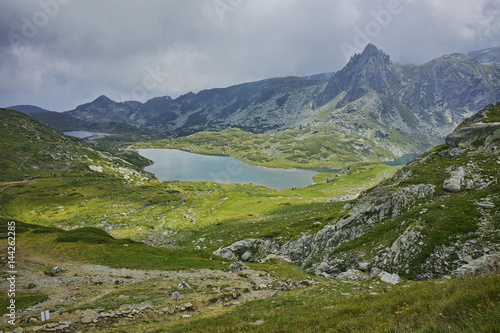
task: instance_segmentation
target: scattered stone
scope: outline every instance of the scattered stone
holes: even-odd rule
[[[238,261],[233,263],[229,266],[229,270],[233,272],[238,272],[249,268],[242,263],[243,262]]]
[[[194,307],[193,304],[188,302],[189,303],[185,303],[181,305],[181,311],[189,311],[193,310]]]
[[[185,282],[181,282],[180,284],[179,282],[178,289],[183,290],[188,289],[192,289],[192,287],[188,284]]]
[[[216,250],[217,251],[212,252],[213,254],[220,257],[224,259],[227,259],[233,261],[237,261],[238,259],[234,253],[229,249],[224,247],[222,247]]]
[[[450,172],[450,178],[445,180],[443,183],[443,190],[450,192],[457,193],[455,192],[460,192],[462,188],[462,183],[464,179],[465,173],[464,168],[462,167],[457,168],[459,169]]]
[[[349,269],[348,271],[341,273],[337,276],[337,279],[342,280],[359,280],[361,281],[368,280],[370,277],[366,274],[358,270],[354,269]]]
[[[465,256],[462,260],[467,263],[469,263],[473,261],[473,259],[470,255],[466,255],[468,256]]]
[[[492,209],[496,208],[496,205],[492,202],[486,201],[482,201],[480,202],[476,202],[476,205],[480,207],[488,209]]]
[[[375,278],[379,276],[383,271],[383,270],[377,267],[374,267],[371,271],[370,275],[371,275],[372,278]]]
[[[102,166],[89,165],[89,169],[96,172],[102,173],[103,171],[103,170]]]
[[[391,274],[387,272],[383,271],[379,274],[381,281],[394,285],[397,284],[401,281],[401,279],[398,274]]]
[[[23,333],[26,331],[22,328],[19,327],[15,329],[14,328],[13,333]]]
[[[322,262],[316,267],[315,272],[316,275],[323,275],[323,273],[326,273],[328,275],[336,270],[337,269],[331,266],[327,263],[326,262]]]
[[[364,271],[362,272],[366,272],[368,269],[370,265],[370,262],[366,261],[362,262],[361,261],[358,265],[359,270]]]
[[[377,130],[376,133],[377,136],[381,138],[385,138],[389,136],[389,133],[386,132],[381,130]]]
[[[55,275],[63,271],[62,270],[62,269],[58,267],[53,267],[51,270],[51,275]]]
[[[252,323],[252,325],[262,325],[264,322],[264,320],[260,319],[262,320],[258,320]]]

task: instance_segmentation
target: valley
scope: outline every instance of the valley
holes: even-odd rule
[[[452,331],[488,332],[497,330],[500,311],[500,184],[500,80],[498,63],[490,56],[447,55],[419,66],[394,64],[386,54],[371,44],[334,75],[277,78],[186,94],[175,99],[160,96],[145,102],[114,102],[105,96],[61,114],[24,106],[28,113],[0,108],[0,316],[0,330],[19,332],[303,332],[332,331],[431,332]],[[314,170],[313,184],[276,189],[262,185],[209,181],[161,181],[147,168],[154,162],[139,154],[142,149],[174,149],[198,154],[230,157],[257,167]],[[7,278],[15,274],[16,331],[8,322],[11,284]],[[85,139],[64,135],[61,131],[82,130],[116,134]],[[403,166],[390,162],[410,156],[417,156]],[[42,322],[40,313],[50,309],[50,320]],[[12,240],[9,232],[15,232],[15,251],[9,250]],[[181,293],[180,302],[171,298],[174,291]]]
[[[128,160],[97,149],[84,141],[71,139],[73,148],[67,152],[71,157],[58,170],[53,161],[53,172],[31,173],[42,171],[37,163],[48,163],[40,158],[27,158],[17,155],[31,176],[24,180],[12,181],[4,179],[0,187],[2,226],[16,220],[17,264],[19,270],[17,298],[20,322],[28,331],[47,332],[58,327],[60,331],[107,331],[111,332],[132,331],[195,331],[203,328],[208,331],[267,331],[287,327],[303,331],[310,325],[341,330],[346,327],[420,329],[431,325],[459,330],[470,329],[480,317],[482,328],[494,327],[498,312],[498,278],[494,275],[471,280],[420,280],[412,273],[396,285],[369,276],[370,270],[362,267],[359,255],[388,246],[410,230],[404,225],[416,217],[417,225],[435,224],[437,228],[425,232],[429,246],[415,258],[415,264],[434,252],[450,236],[471,234],[465,238],[459,237],[473,252],[455,254],[456,264],[447,261],[448,267],[458,267],[461,262],[497,253],[497,208],[476,211],[474,202],[490,202],[493,208],[499,205],[496,186],[470,193],[445,195],[441,191],[435,204],[420,206],[406,215],[382,224],[340,246],[320,251],[334,254],[336,265],[300,264],[304,258],[282,250],[307,236],[320,235],[335,221],[345,220],[355,210],[359,192],[365,197],[377,189],[377,184],[387,185],[391,177],[408,186],[421,183],[420,178],[411,178],[413,171],[431,184],[442,182],[435,172],[460,164],[459,159],[449,163],[435,153],[447,150],[439,146],[403,168],[374,163],[359,163],[343,168],[339,174],[318,172],[313,186],[278,191],[261,186],[204,182],[161,182],[142,170],[146,163],[131,150],[121,155]],[[239,266],[231,266],[233,260],[215,255],[222,248],[236,249],[237,242],[252,254]],[[482,159],[492,148],[483,148],[473,160],[483,164],[487,179],[496,179],[496,160]],[[39,311],[50,308],[52,318],[47,325],[39,321]],[[443,263],[431,261],[434,279],[448,271],[438,271]],[[171,300],[171,292],[180,289],[182,297],[180,304]],[[34,122],[29,124],[37,134],[46,125]],[[447,226],[450,221],[463,221],[454,231]],[[473,222],[477,217],[489,232],[485,233]],[[51,142],[57,145],[69,139],[60,135]],[[385,267],[381,260],[376,265],[390,271],[399,271],[396,267]],[[368,318],[364,314],[367,308],[378,312]],[[487,117],[494,122],[498,114],[494,111]],[[487,131],[483,137],[494,146]],[[34,151],[25,151],[26,156],[39,155]],[[488,252],[474,252],[487,245]],[[437,169],[436,158],[445,164]],[[20,130],[12,125],[11,134]],[[330,317],[338,318],[333,327]],[[340,274],[345,268],[350,275]],[[54,266],[61,270],[52,274]],[[44,135],[59,135],[50,131]],[[448,313],[443,319],[438,313]],[[471,161],[465,154],[463,161]]]

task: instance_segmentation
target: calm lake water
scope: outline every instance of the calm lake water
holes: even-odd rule
[[[316,173],[315,171],[295,169],[266,168],[247,164],[231,157],[221,156],[212,156],[196,154],[174,149],[138,149],[139,154],[155,162],[156,163],[145,168],[146,171],[154,173],[159,180],[164,181],[172,181],[176,180],[185,181],[210,181],[219,183],[232,184],[236,183],[261,185],[271,188],[281,190],[293,187],[305,187],[309,185],[314,184],[313,177]]]
[[[115,134],[97,132],[83,131],[70,131],[66,132],[63,132],[63,134],[79,138],[85,138],[98,135],[106,136],[113,135]]]

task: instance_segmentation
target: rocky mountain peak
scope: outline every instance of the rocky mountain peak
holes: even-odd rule
[[[352,57],[350,61],[354,63],[358,66],[377,65],[388,65],[390,61],[389,56],[382,51],[374,45],[370,43],[366,46],[364,50],[361,54],[357,54]]]
[[[337,105],[338,108],[363,96],[372,89],[379,93],[387,94],[390,90],[390,83],[393,76],[394,76],[391,62],[389,56],[372,44],[368,44],[362,53],[354,55],[346,66],[333,77],[328,83],[324,90],[316,97],[315,106],[321,106],[333,99],[341,93],[345,91],[346,95]]]
[[[112,103],[115,102],[111,100],[111,99],[104,95],[102,95],[100,96],[91,103],[93,103],[100,106],[102,105],[103,107],[107,106]]]
[[[80,105],[76,108],[78,110],[91,108],[95,109],[99,109],[106,108],[112,104],[112,103],[116,103],[104,95],[101,95],[93,101],[89,103],[87,103]]]

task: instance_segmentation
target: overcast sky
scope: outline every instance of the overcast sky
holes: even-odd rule
[[[143,101],[153,97],[169,95],[175,97],[188,92],[281,76],[299,76],[340,70],[354,52],[360,52],[369,41],[386,52],[395,62],[420,64],[442,55],[457,52],[463,53],[500,45],[500,0],[127,0],[0,0],[0,106],[30,104],[57,111],[70,110],[103,94],[117,101],[133,99]]]

